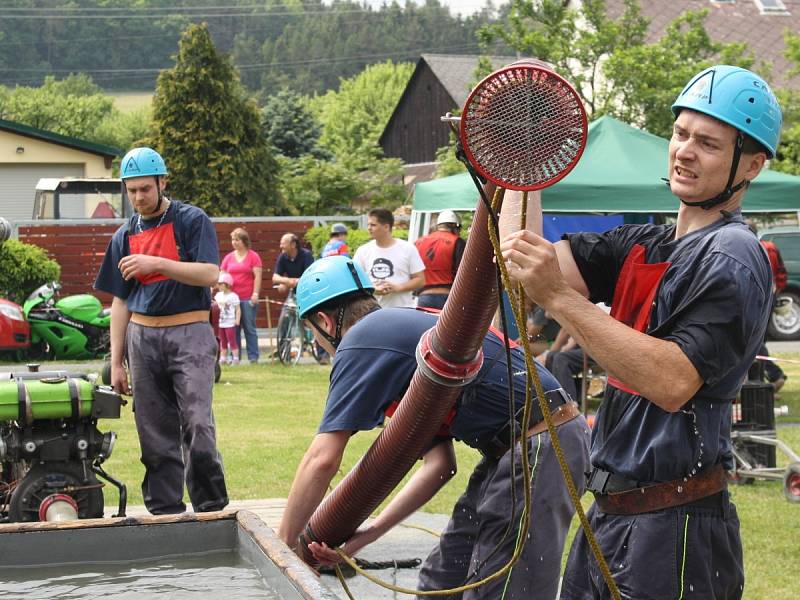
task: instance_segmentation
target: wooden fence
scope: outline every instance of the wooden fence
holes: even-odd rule
[[[61,221],[31,222],[20,223],[16,226],[18,239],[23,242],[37,245],[45,250],[61,267],[62,295],[89,293],[96,295],[106,306],[111,303],[111,295],[95,291],[92,287],[110,239],[121,223],[117,220],[90,222],[82,220],[78,222]],[[280,237],[287,232],[294,233],[302,239],[308,229],[320,223],[321,219],[317,217],[299,218],[278,217],[235,220],[230,218],[213,219],[220,245],[220,261],[231,249],[230,234],[237,227],[244,227],[250,236],[252,247],[261,257],[263,266],[263,280],[260,307],[257,320],[257,327],[267,327],[268,322],[266,310],[269,306],[271,324],[275,326],[283,299],[272,288],[271,280],[276,260],[280,254],[279,245]],[[337,217],[336,220],[354,220],[346,218]]]

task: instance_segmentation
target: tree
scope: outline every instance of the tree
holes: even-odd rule
[[[609,104],[614,91],[612,87],[604,85],[600,71],[603,60],[614,52],[643,44],[648,24],[647,19],[643,17],[637,0],[624,0],[624,11],[618,22],[607,18],[604,0],[584,0],[578,10],[570,9],[562,0],[512,0],[506,23],[487,25],[478,32],[482,44],[489,44],[499,38],[522,55],[535,57],[553,64],[556,71],[570,81],[582,99],[591,118]]]
[[[781,140],[775,160],[771,161],[770,167],[791,174],[800,175],[800,90],[788,88],[778,92],[779,99],[783,111],[784,125]],[[794,64],[786,74],[787,78],[800,75],[800,35],[787,30],[784,36],[787,48],[784,55]]]
[[[305,155],[297,159],[282,157],[278,159],[281,166],[281,191],[293,213],[304,215],[324,215],[349,213],[352,200],[362,193],[363,185],[355,173],[337,163],[316,158],[310,155]]]
[[[34,289],[46,283],[60,280],[60,265],[55,261],[49,258],[46,252],[38,246],[21,242],[13,239],[0,244],[0,296],[21,304]]]
[[[151,135],[152,109],[148,106],[128,112],[123,112],[115,110],[104,119],[98,126],[91,140],[121,149],[127,149],[139,145]]]
[[[727,64],[750,68],[754,61],[746,55],[746,44],[720,44],[712,41],[704,26],[708,11],[685,12],[667,27],[663,36],[655,43],[647,45],[643,44],[619,50],[612,54],[604,66],[604,73],[613,84],[613,102],[606,105],[605,112],[626,122],[635,124],[656,135],[671,137],[674,118],[670,107],[687,82],[699,71],[714,64]]]
[[[163,155],[170,171],[171,193],[201,207],[210,215],[260,215],[280,212],[283,207],[277,192],[276,178],[277,164],[260,126],[260,115],[254,102],[247,99],[229,59],[216,51],[206,25],[190,25],[181,37],[175,67],[160,73],[153,105],[153,144]]]
[[[296,93],[287,88],[283,89],[268,98],[262,111],[262,126],[268,141],[282,156],[297,158],[305,154],[310,154],[320,158],[330,158],[329,154],[317,146],[321,133],[321,126],[314,116],[306,107],[301,97]]]
[[[326,215],[352,213],[352,202],[357,198],[368,201],[374,206],[382,206],[392,209],[402,204],[405,200],[405,189],[402,183],[402,165],[398,159],[378,160],[368,165],[366,169],[357,171],[350,166],[335,160],[323,160],[310,155],[305,155],[297,159],[279,156],[278,160],[281,167],[281,193],[289,206],[292,213],[303,215]]]
[[[12,90],[4,89],[0,90],[0,118],[18,122],[41,129],[88,140],[95,140],[96,131],[101,122],[114,113],[113,100],[101,92],[87,75],[70,75],[61,81],[51,76],[46,77],[44,84],[39,88],[25,87],[17,87]]]
[[[720,44],[712,41],[704,27],[707,10],[687,11],[669,25],[661,39],[655,44],[644,43],[649,20],[642,16],[638,0],[624,0],[622,14],[618,20],[608,18],[604,0],[584,0],[578,10],[569,9],[559,0],[512,0],[507,23],[483,27],[480,33],[483,43],[490,42],[499,37],[517,51],[552,63],[558,73],[564,76],[574,85],[584,104],[590,119],[609,114],[659,135],[670,135],[672,119],[669,107],[688,79],[713,61],[749,67],[753,61],[744,54],[745,48],[743,44]]]
[[[378,139],[401,95],[413,70],[413,65],[409,63],[396,64],[388,61],[367,67],[355,77],[341,81],[338,91],[331,91],[312,100],[312,108],[319,118],[323,126],[321,141],[341,161],[358,165],[380,156],[381,152],[378,146]]]

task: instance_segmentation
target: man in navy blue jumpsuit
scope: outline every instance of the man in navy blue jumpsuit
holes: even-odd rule
[[[536,400],[530,435],[530,464],[535,465],[531,491],[531,524],[527,533],[517,531],[524,494],[519,444],[514,453],[502,442],[509,419],[509,382],[505,348],[502,339],[490,331],[483,342],[484,364],[476,379],[464,389],[454,414],[424,455],[422,466],[375,521],[358,530],[342,547],[349,555],[376,539],[430,499],[455,473],[455,456],[451,439],[456,438],[484,453],[439,542],[421,568],[420,589],[448,589],[483,579],[508,563],[519,535],[527,539],[521,556],[510,575],[449,598],[498,599],[506,585],[509,597],[556,597],[563,546],[574,510]],[[377,428],[404,394],[418,365],[414,354],[422,334],[435,325],[438,316],[412,308],[380,308],[368,291],[373,287],[365,272],[352,260],[339,256],[320,259],[301,276],[297,290],[299,311],[313,325],[316,338],[334,357],[328,396],[318,432],[298,467],[278,534],[294,549],[300,534],[326,492],[352,433]],[[574,402],[560,390],[559,384],[542,366],[537,366],[572,476],[582,492],[582,472],[588,468],[588,429]],[[521,349],[511,349],[513,386],[518,409],[525,399],[526,369]],[[308,548],[322,561],[336,562],[339,558],[335,552],[314,542]]]
[[[681,202],[675,226],[633,225],[598,234],[572,234],[554,245],[528,231],[509,235],[501,245],[511,273],[536,303],[545,308],[608,373],[608,386],[592,435],[591,471],[586,482],[596,499],[588,517],[622,597],[638,599],[741,598],[744,576],[738,516],[726,490],[725,470],[732,468],[730,432],[732,403],[759,348],[771,306],[771,274],[767,256],[742,220],[741,202],[748,185],[776,152],[782,116],[775,97],[763,79],[744,69],[721,65],[702,71],[689,82],[673,105],[675,121],[669,148],[669,187]],[[611,598],[584,534],[579,533],[571,549],[560,597],[566,599]],[[601,301],[612,305],[610,317],[592,304]]]
[[[111,314],[111,380],[116,391],[135,394],[135,418],[145,472],[142,491],[146,508],[153,514],[181,513],[187,508],[183,501],[184,480],[195,512],[220,510],[228,504],[222,461],[216,446],[215,426],[212,411],[212,392],[217,343],[209,321],[210,287],[218,278],[219,247],[213,225],[202,209],[164,197],[167,169],[160,155],[148,147],[132,149],[121,161],[121,176],[136,214],[113,234],[94,286],[113,295]],[[130,384],[122,361],[126,356],[130,373]]]

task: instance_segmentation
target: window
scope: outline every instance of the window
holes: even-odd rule
[[[790,14],[781,0],[754,0],[762,15],[788,15]]]

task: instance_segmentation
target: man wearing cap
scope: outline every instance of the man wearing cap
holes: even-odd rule
[[[782,119],[781,110],[766,81],[748,70],[720,64],[693,76],[672,106],[675,119],[668,155],[668,185],[680,202],[675,225],[628,225],[603,233],[572,234],[554,245],[529,231],[512,234],[501,245],[511,273],[535,302],[546,309],[608,373],[608,383],[592,434],[592,469],[586,484],[596,498],[588,516],[621,596],[640,599],[741,598],[745,581],[738,516],[726,490],[726,471],[733,467],[730,436],[731,406],[762,341],[772,302],[771,272],[767,256],[742,219],[741,207],[746,188],[777,150]],[[584,535],[579,532],[571,549],[561,593],[562,600],[611,597]],[[611,303],[610,316],[592,303]]]
[[[425,285],[419,292],[417,306],[429,308],[442,309],[448,296],[461,261],[466,243],[460,236],[461,223],[455,212],[451,210],[445,210],[440,212],[437,218],[435,231],[417,240],[415,244],[422,260],[425,265]]]
[[[136,213],[114,233],[93,287],[114,295],[111,311],[111,376],[113,388],[124,394],[135,393],[135,418],[145,472],[142,490],[145,505],[153,515],[184,512],[183,491],[185,481],[195,512],[221,510],[228,502],[221,457],[217,449],[212,408],[212,391],[217,344],[209,319],[211,303],[210,287],[217,282],[219,250],[214,226],[203,210],[164,196],[167,171],[163,158],[151,148],[141,147],[129,151],[121,161],[121,178]],[[131,385],[123,363],[126,357]]]
[[[330,256],[344,256],[349,257],[349,249],[347,245],[348,228],[342,223],[336,223],[332,225],[329,240],[323,248],[320,257],[323,258]]]

